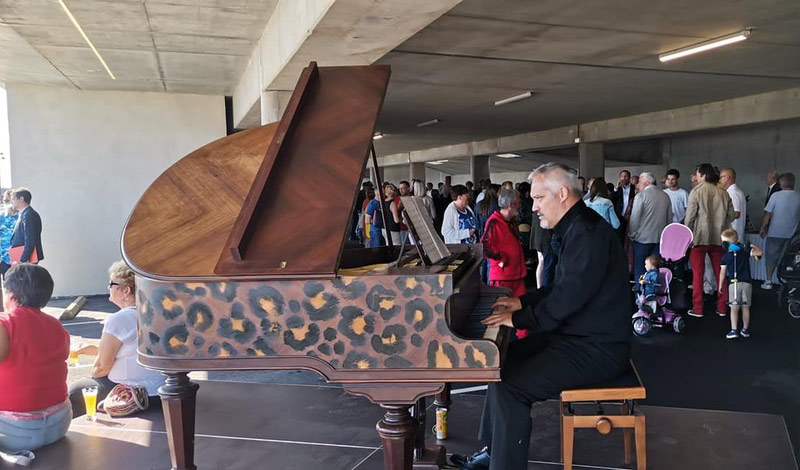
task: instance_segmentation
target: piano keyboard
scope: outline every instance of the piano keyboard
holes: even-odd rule
[[[481,338],[496,341],[500,331],[500,327],[490,327],[480,322],[492,314],[492,307],[494,303],[500,295],[494,294],[484,294],[479,296],[467,318],[464,330],[460,333],[465,337],[471,339],[476,339]]]

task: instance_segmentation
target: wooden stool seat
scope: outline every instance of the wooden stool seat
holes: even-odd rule
[[[627,373],[608,381],[583,388],[562,391],[560,399],[561,427],[561,441],[562,459],[565,470],[572,469],[574,440],[574,429],[579,428],[593,428],[602,434],[607,435],[615,428],[623,428],[624,438],[625,462],[630,464],[632,460],[631,450],[635,433],[637,469],[642,470],[646,469],[646,430],[645,417],[635,412],[635,401],[646,398],[646,390],[632,361],[631,368]],[[572,406],[579,403],[595,403],[598,408],[597,413],[592,415],[577,415]],[[606,408],[621,406],[620,413],[608,413]]]

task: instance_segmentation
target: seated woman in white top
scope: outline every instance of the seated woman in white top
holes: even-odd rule
[[[80,355],[96,355],[90,379],[81,379],[69,385],[69,395],[73,410],[73,416],[78,416],[85,413],[85,407],[81,389],[90,386],[98,386],[98,402],[103,399],[116,384],[138,385],[146,388],[149,396],[155,397],[159,386],[163,383],[163,376],[159,373],[146,369],[137,363],[137,320],[134,273],[121,261],[116,261],[109,269],[110,280],[108,285],[110,301],[121,308],[105,321],[99,346],[92,345],[80,347],[76,352]]]

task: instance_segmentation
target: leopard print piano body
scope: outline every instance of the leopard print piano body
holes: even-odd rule
[[[445,303],[452,292],[452,278],[446,274],[395,276],[389,275],[341,277],[331,280],[215,282],[187,283],[162,281],[137,277],[139,320],[139,353],[145,356],[162,359],[200,359],[278,356],[311,356],[325,362],[333,370],[384,369],[474,369],[499,367],[500,360],[497,346],[489,341],[463,339],[451,332],[445,320]]]

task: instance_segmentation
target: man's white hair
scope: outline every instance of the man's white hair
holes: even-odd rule
[[[647,181],[651,184],[655,184],[655,178],[653,174],[649,172],[642,172],[639,177],[640,181]]]
[[[528,180],[532,183],[534,177],[541,174],[545,176],[545,185],[552,194],[556,194],[564,185],[574,196],[582,197],[582,187],[578,179],[577,171],[563,164],[552,162],[548,162],[538,167],[529,175]]]

